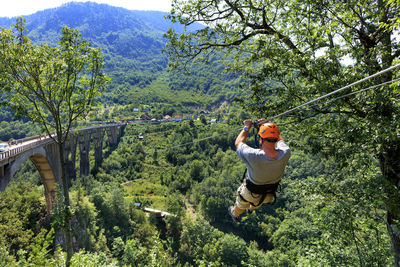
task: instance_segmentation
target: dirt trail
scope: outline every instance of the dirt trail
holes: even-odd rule
[[[196,220],[197,214],[196,216],[196,211],[194,205],[189,203],[189,200],[185,197],[184,201],[185,205],[185,209],[188,214],[189,214],[191,219],[194,220]]]

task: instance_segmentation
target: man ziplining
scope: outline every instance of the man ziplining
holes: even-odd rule
[[[245,143],[248,133],[253,123],[251,120],[245,120],[243,129],[237,137],[235,143],[237,154],[247,166],[247,174],[245,173],[243,181],[237,192],[238,194],[234,206],[230,206],[228,209],[230,215],[235,222],[240,222],[239,216],[245,211],[249,213],[260,207],[264,203],[272,203],[275,199],[275,192],[283,175],[286,166],[290,157],[290,150],[280,135],[277,125],[273,123],[265,123],[259,126],[259,133],[261,149],[256,149],[249,146]]]

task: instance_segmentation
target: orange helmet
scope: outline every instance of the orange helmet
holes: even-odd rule
[[[259,128],[259,134],[261,138],[274,138],[278,139],[279,137],[279,130],[276,124],[272,123],[263,123]]]

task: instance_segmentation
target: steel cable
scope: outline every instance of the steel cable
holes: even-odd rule
[[[260,124],[267,122],[282,116],[293,112],[294,111],[302,108],[320,100],[337,93],[354,86],[373,78],[400,67],[400,63],[396,65],[391,67],[369,76],[353,83],[345,86],[329,93],[307,102],[281,113],[258,122]],[[320,103],[315,104],[310,107],[313,107],[322,104],[335,101],[342,98],[359,93],[365,91],[369,90],[389,84],[393,83],[400,80],[399,78],[393,80],[376,85],[356,91],[336,98]],[[228,131],[215,135],[204,138],[190,142],[170,147],[165,149],[172,149],[192,144],[224,135],[242,130],[243,128],[239,128]]]

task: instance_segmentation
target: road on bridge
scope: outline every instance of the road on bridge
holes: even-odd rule
[[[0,152],[0,162],[6,160],[11,157],[15,156],[27,150],[31,149],[35,147],[40,146],[53,141],[48,135],[42,135],[24,138],[23,139],[13,140],[13,144],[8,146],[8,150],[4,151],[5,152]],[[86,127],[81,129],[75,130],[71,130],[70,132],[91,130],[99,128],[106,128],[116,126],[120,126],[126,123],[117,123],[113,124],[108,124],[97,126]]]

